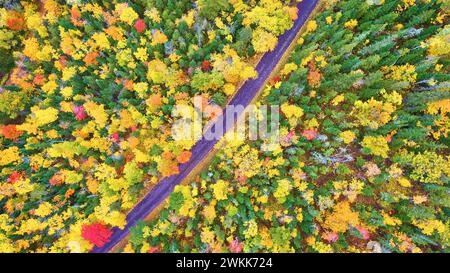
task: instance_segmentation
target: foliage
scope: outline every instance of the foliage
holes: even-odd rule
[[[176,142],[170,132],[175,120],[171,112],[179,105],[184,105],[200,116],[203,126],[211,121],[243,82],[257,76],[252,59],[259,58],[251,44],[254,33],[261,23],[254,18],[244,20],[250,11],[262,5],[257,0],[246,3],[244,9],[238,1],[141,0],[131,1],[54,1],[24,1],[3,5],[0,9],[0,165],[0,251],[15,252],[86,252],[107,242],[114,227],[122,229],[126,226],[126,214],[143,196],[163,178],[179,173],[179,164],[188,162],[191,157],[190,149],[197,139]],[[276,27],[270,31],[274,43],[289,27],[297,14],[284,1],[276,0],[262,3],[274,13],[270,20]],[[193,216],[197,197],[188,187],[178,187],[170,206],[183,217]],[[206,213],[211,221],[213,217],[210,206]],[[205,238],[209,239],[209,231],[205,230]],[[198,98],[202,105],[193,104]]]
[[[242,244],[242,252],[446,252],[449,246],[448,193],[449,174],[448,103],[448,63],[445,19],[449,9],[440,1],[345,1],[327,1],[324,10],[306,24],[305,31],[281,72],[267,84],[258,104],[281,105],[279,142],[274,144],[263,140],[254,141],[226,138],[219,143],[219,150],[209,167],[186,185],[198,200],[189,210],[194,213],[188,217],[182,215],[169,205],[154,219],[135,229],[155,230],[163,226],[166,232],[128,243],[127,248],[138,252],[145,243],[164,252],[172,251],[168,245],[177,244],[183,252],[235,252],[237,245]],[[269,29],[255,29],[260,34]],[[256,18],[266,18],[259,13]]]

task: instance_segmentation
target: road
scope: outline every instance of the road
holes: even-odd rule
[[[110,241],[102,247],[95,247],[90,253],[103,253],[108,252],[117,244],[126,237],[130,230],[138,221],[146,218],[160,203],[164,201],[178,184],[208,155],[218,141],[217,139],[209,140],[202,138],[191,149],[192,155],[189,161],[179,166],[179,174],[162,179],[127,215],[127,224],[124,229],[114,228]],[[304,0],[297,4],[299,15],[292,28],[279,37],[278,44],[274,50],[265,54],[257,65],[255,70],[259,73],[257,78],[245,82],[228,104],[233,106],[241,105],[246,107],[258,93],[282,57],[285,52],[289,47],[298,33],[317,4],[318,0]],[[234,124],[222,124],[220,117],[217,123],[211,126],[224,126],[224,134]],[[226,108],[222,115],[226,117]]]

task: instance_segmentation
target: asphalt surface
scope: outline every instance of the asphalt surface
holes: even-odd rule
[[[96,247],[90,252],[95,253],[103,253],[108,252],[128,234],[130,229],[140,220],[145,219],[158,205],[165,200],[177,185],[208,155],[218,141],[217,139],[209,140],[202,138],[191,149],[192,155],[189,161],[179,166],[179,173],[175,175],[162,179],[127,215],[127,224],[124,229],[114,228],[110,241],[102,247]],[[265,54],[256,67],[258,74],[258,78],[246,81],[237,92],[228,105],[241,105],[245,107],[249,104],[256,95],[280,60],[284,53],[288,48],[316,5],[319,0],[304,0],[297,4],[299,15],[292,28],[279,37],[277,46],[274,50]],[[232,124],[226,124],[225,119],[218,118],[216,123],[211,126],[213,131],[215,126],[224,126],[223,134],[234,125]],[[222,115],[226,117],[226,108]],[[235,116],[235,120],[239,117]]]

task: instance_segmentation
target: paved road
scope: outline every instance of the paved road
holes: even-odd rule
[[[202,160],[211,151],[218,140],[207,140],[202,138],[191,149],[192,155],[189,161],[179,166],[179,174],[164,178],[145,196],[143,200],[130,211],[127,217],[127,224],[124,229],[114,228],[112,237],[109,242],[102,247],[96,247],[90,252],[95,253],[103,253],[109,251],[124,238],[128,235],[129,229],[139,221],[144,219],[162,202],[166,199],[173,190]],[[277,47],[271,52],[266,53],[255,68],[258,73],[258,78],[246,81],[229,103],[229,105],[241,105],[245,107],[249,104],[263,86],[264,83],[280,60],[284,53],[286,51],[316,5],[319,0],[304,0],[297,4],[299,11],[299,16],[292,28],[279,37],[279,41]],[[224,132],[234,125],[232,124],[226,124],[219,118],[217,124],[213,124],[213,128],[219,125],[225,128]],[[222,115],[226,117],[226,109]]]

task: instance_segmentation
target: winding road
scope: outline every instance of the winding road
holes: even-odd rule
[[[140,220],[144,219],[162,202],[166,199],[173,190],[175,186],[182,182],[187,176],[212,150],[218,140],[207,140],[204,137],[191,148],[192,155],[189,161],[179,166],[179,173],[161,180],[127,215],[127,224],[124,229],[114,228],[110,241],[102,247],[95,247],[90,253],[103,253],[108,252],[122,240],[126,237],[132,227]],[[279,42],[274,50],[265,54],[257,65],[258,78],[246,81],[231,100],[228,105],[241,105],[245,107],[250,103],[257,94],[281,59],[285,52],[289,47],[298,33],[317,4],[319,0],[304,0],[297,4],[299,15],[292,28],[279,37]],[[211,125],[213,131],[215,126],[224,126],[223,134],[234,125],[232,124],[225,124],[225,119],[218,118],[216,124]],[[226,108],[222,115],[226,117]]]

